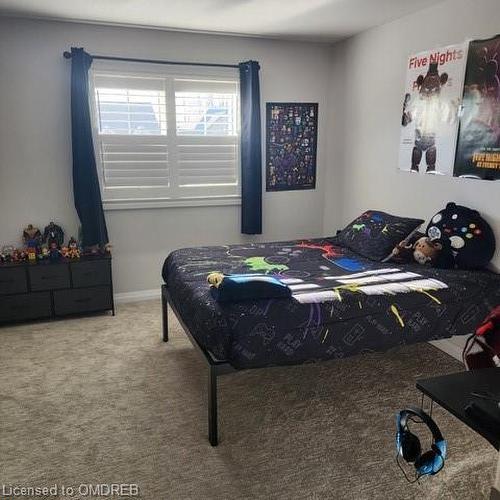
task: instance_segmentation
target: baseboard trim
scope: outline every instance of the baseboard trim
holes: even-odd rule
[[[455,343],[450,339],[440,339],[442,340],[433,341],[429,342],[429,343],[461,362],[462,362],[462,349]]]
[[[158,289],[144,290],[137,291],[131,292],[118,293],[114,295],[114,299],[116,304],[135,302],[145,301],[150,300],[157,299],[161,297],[161,291],[159,287]]]

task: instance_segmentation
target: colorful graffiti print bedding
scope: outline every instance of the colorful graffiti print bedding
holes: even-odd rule
[[[345,357],[363,352],[382,351],[397,346],[470,333],[485,315],[500,302],[500,275],[482,271],[441,270],[417,265],[401,265],[371,261],[338,244],[334,238],[256,244],[186,248],[174,251],[166,259],[162,273],[174,304],[186,325],[199,344],[218,359],[227,361],[237,368],[245,368],[293,364]],[[251,300],[229,303],[218,303],[211,297],[205,277],[214,270],[225,273],[259,273],[275,275],[292,289],[292,299]]]

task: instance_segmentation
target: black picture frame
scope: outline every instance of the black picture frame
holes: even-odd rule
[[[266,191],[270,192],[298,190],[308,190],[316,188],[317,153],[318,125],[318,103],[286,102],[266,102]]]

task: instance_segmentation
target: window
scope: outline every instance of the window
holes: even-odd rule
[[[93,115],[95,150],[105,208],[122,208],[148,206],[214,204],[238,203],[240,194],[239,177],[239,81],[236,72],[224,70],[216,73],[191,72],[175,73],[134,71],[130,72],[111,70],[98,66],[93,70],[91,99]]]

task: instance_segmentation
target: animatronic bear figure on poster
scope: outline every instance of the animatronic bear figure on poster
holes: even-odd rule
[[[418,173],[421,170],[431,174],[451,174],[453,169],[456,135],[458,123],[458,112],[461,94],[465,58],[463,45],[418,54],[409,58],[405,96],[403,106],[399,169]]]

